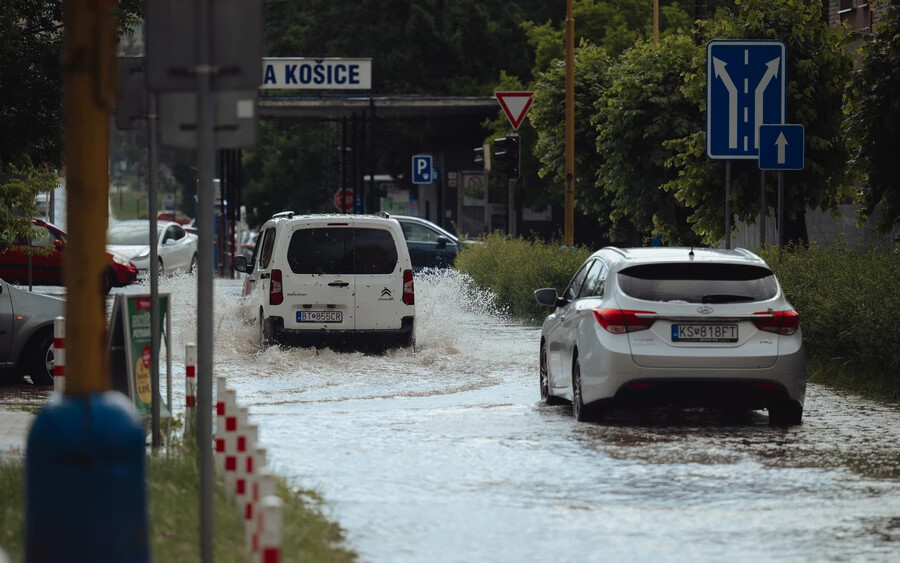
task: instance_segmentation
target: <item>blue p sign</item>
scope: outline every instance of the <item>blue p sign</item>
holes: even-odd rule
[[[412,182],[415,184],[431,184],[433,181],[432,175],[433,161],[432,155],[413,155],[412,160]]]

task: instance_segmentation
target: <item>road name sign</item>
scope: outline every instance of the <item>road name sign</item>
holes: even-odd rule
[[[513,129],[517,131],[533,102],[534,92],[528,91],[502,91],[494,94],[508,118]]]
[[[433,183],[433,159],[432,155],[427,155],[421,154],[412,156],[412,180],[413,184],[429,184]]]
[[[748,160],[757,159],[759,154],[759,127],[765,124],[780,124],[784,122],[785,108],[785,69],[786,49],[783,41],[757,40],[712,40],[707,45],[707,156],[714,160]]]
[[[267,58],[263,59],[263,77],[261,89],[302,89],[325,90],[371,90],[372,60],[368,58],[355,59],[339,58]]]
[[[781,124],[779,125],[761,125],[759,132],[759,168],[763,170],[802,170],[804,166],[804,126],[796,124]]]

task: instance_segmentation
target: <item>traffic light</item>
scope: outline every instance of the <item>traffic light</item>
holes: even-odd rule
[[[495,149],[494,156],[505,162],[505,170],[507,178],[512,179],[518,179],[520,174],[519,167],[519,136],[508,136],[501,138],[495,138],[494,143]]]
[[[486,172],[491,170],[491,161],[489,148],[487,144],[485,144],[480,147],[474,148],[475,156],[474,163],[483,163],[483,168]]]

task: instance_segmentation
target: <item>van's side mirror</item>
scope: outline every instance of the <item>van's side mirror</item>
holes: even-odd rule
[[[244,273],[249,273],[251,270],[248,264],[246,256],[239,255],[236,256],[234,261],[233,268],[236,271]]]

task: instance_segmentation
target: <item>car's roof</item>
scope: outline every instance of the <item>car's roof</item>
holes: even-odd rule
[[[398,220],[420,223],[440,231],[450,237],[454,241],[459,239],[455,235],[447,231],[447,230],[433,222],[423,218],[413,216],[397,215],[391,214],[390,217]]]
[[[640,264],[681,262],[696,262],[742,264],[757,265],[767,267],[765,260],[745,248],[729,249],[688,247],[651,247],[629,248],[605,247],[594,253],[594,256],[601,256],[611,261],[620,263],[622,267]]]
[[[120,226],[131,226],[142,225],[149,226],[150,221],[147,219],[133,219],[131,220],[122,220],[115,223],[111,223],[108,227]],[[176,222],[161,220],[157,220],[157,227],[173,225],[180,226]]]

